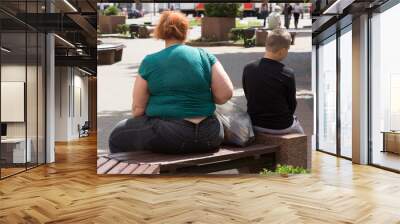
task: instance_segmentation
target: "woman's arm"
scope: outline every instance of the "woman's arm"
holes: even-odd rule
[[[212,73],[211,88],[213,95],[215,104],[223,104],[225,103],[232,97],[233,93],[233,85],[228,75],[219,61],[217,61],[212,67]]]
[[[143,79],[140,75],[137,75],[136,78],[134,85],[133,93],[132,114],[135,117],[143,116],[145,113],[145,111],[149,97],[150,94],[148,88],[147,81]]]

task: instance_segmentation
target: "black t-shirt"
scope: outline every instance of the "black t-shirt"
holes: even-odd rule
[[[293,116],[297,105],[296,96],[296,85],[293,70],[289,68],[285,67],[285,65],[277,61],[265,58],[262,58],[245,66],[242,79],[243,87],[247,101],[247,111],[251,118],[253,125],[270,129],[284,129],[290,127],[293,123]]]

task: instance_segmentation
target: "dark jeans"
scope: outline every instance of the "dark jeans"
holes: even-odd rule
[[[295,13],[293,14],[294,18],[295,28],[297,29],[298,28],[298,24],[300,15],[299,13]]]
[[[109,145],[111,153],[136,151],[141,150],[148,150],[156,152],[174,154],[213,152],[218,149],[223,140],[223,126],[215,116],[209,117],[197,124],[181,119],[168,119],[143,116],[142,117],[127,119],[120,121],[112,131],[109,140]]]
[[[291,18],[291,14],[287,14],[289,15],[285,15],[284,18],[284,26],[287,28],[285,29],[289,29],[290,25]]]

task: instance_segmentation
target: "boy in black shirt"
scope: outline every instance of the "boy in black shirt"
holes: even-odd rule
[[[304,133],[304,132],[299,122],[294,115],[297,104],[296,97],[296,85],[293,70],[287,67],[280,62],[287,57],[291,41],[291,37],[290,33],[283,29],[276,29],[269,32],[266,41],[266,52],[264,57],[245,66],[242,79],[244,92],[247,100],[247,109],[252,121],[255,130],[258,131],[273,134]]]

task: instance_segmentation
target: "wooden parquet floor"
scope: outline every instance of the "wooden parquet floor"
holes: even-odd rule
[[[367,166],[352,165],[350,161],[340,159],[320,153],[313,153],[313,174],[292,176],[288,178],[273,176],[264,177],[254,176],[228,177],[164,177],[96,176],[96,137],[90,137],[76,142],[57,145],[57,163],[40,167],[7,179],[0,181],[0,223],[12,224],[17,223],[143,223],[210,223],[214,224],[239,223],[366,223],[376,224],[400,223],[400,175]]]

